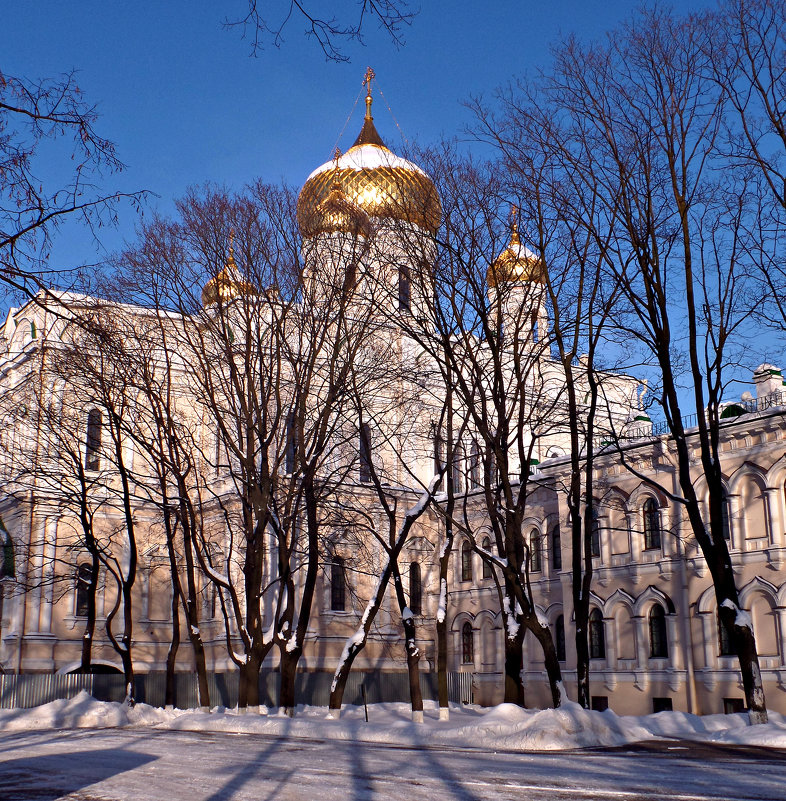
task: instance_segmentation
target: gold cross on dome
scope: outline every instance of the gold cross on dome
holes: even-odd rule
[[[366,71],[363,82],[366,86],[367,94],[371,94],[371,84],[372,80],[376,77],[373,69],[369,66]]]

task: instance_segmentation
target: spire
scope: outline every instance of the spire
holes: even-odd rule
[[[363,82],[366,87],[366,111],[363,126],[353,146],[370,144],[385,147],[385,146],[373,123],[373,117],[371,112],[373,99],[371,91],[372,82],[375,77],[375,73],[371,67],[367,67]]]
[[[509,247],[512,246],[518,246],[521,244],[518,226],[518,205],[512,204],[510,208],[509,217],[511,236]]]
[[[229,234],[229,241],[228,256],[226,262],[226,269],[231,270],[236,269],[236,265],[234,255],[234,239],[235,237],[234,228],[231,228]]]
[[[366,109],[365,120],[373,120],[371,110],[373,99],[371,92],[371,84],[375,76],[373,69],[369,66],[366,71],[363,82],[366,86],[366,96],[365,100],[366,104]]]

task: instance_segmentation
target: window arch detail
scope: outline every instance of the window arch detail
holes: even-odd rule
[[[668,657],[668,646],[665,613],[663,608],[660,604],[655,604],[650,610],[649,617],[650,658],[664,658]]]
[[[589,642],[590,658],[595,659],[605,659],[605,634],[604,623],[601,611],[595,607],[590,614],[589,619]]]
[[[660,514],[658,505],[654,498],[649,498],[644,502],[643,509],[644,547],[648,550],[657,549],[661,548]]]
[[[464,622],[462,629],[462,664],[474,664],[474,633],[470,622]]]

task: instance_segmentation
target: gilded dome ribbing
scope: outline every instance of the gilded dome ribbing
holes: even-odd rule
[[[518,231],[514,224],[512,228],[510,241],[506,248],[487,270],[487,281],[490,288],[494,287],[498,284],[510,282],[528,282],[546,284],[548,279],[546,268],[541,259],[532,251],[521,243]]]
[[[394,154],[385,146],[374,125],[371,113],[371,94],[366,97],[366,116],[360,133],[352,147],[344,155],[322,165],[309,175],[299,195],[297,207],[298,222],[303,236],[308,238],[324,232],[345,231],[345,227],[334,227],[332,207],[327,202],[332,192],[339,189],[347,202],[370,218],[383,218],[408,222],[433,233],[440,226],[442,211],[437,191],[429,176],[415,164]]]
[[[204,307],[221,301],[224,305],[236,298],[249,295],[254,296],[258,294],[257,288],[242,278],[235,262],[233,245],[230,245],[229,252],[224,268],[213,278],[209,280],[202,290],[201,299]]]

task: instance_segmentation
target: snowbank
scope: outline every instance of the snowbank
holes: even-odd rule
[[[31,709],[0,710],[0,731],[9,732],[35,729],[139,727],[171,730],[243,733],[390,743],[407,745],[424,743],[495,750],[550,751],[590,747],[623,745],[650,739],[683,739],[731,744],[742,744],[786,748],[786,717],[771,712],[769,724],[749,727],[746,714],[697,716],[679,712],[665,712],[639,717],[615,715],[612,711],[598,712],[585,710],[570,701],[557,710],[526,710],[507,703],[489,709],[473,706],[453,706],[449,721],[439,721],[435,702],[426,702],[424,723],[412,723],[407,703],[374,704],[369,707],[369,723],[365,723],[362,707],[346,706],[339,720],[328,717],[324,708],[299,706],[295,718],[272,713],[264,707],[243,713],[218,707],[209,712],[197,710],[164,710],[139,703],[133,709],[118,703],[99,702],[83,691],[71,700],[59,700]]]

